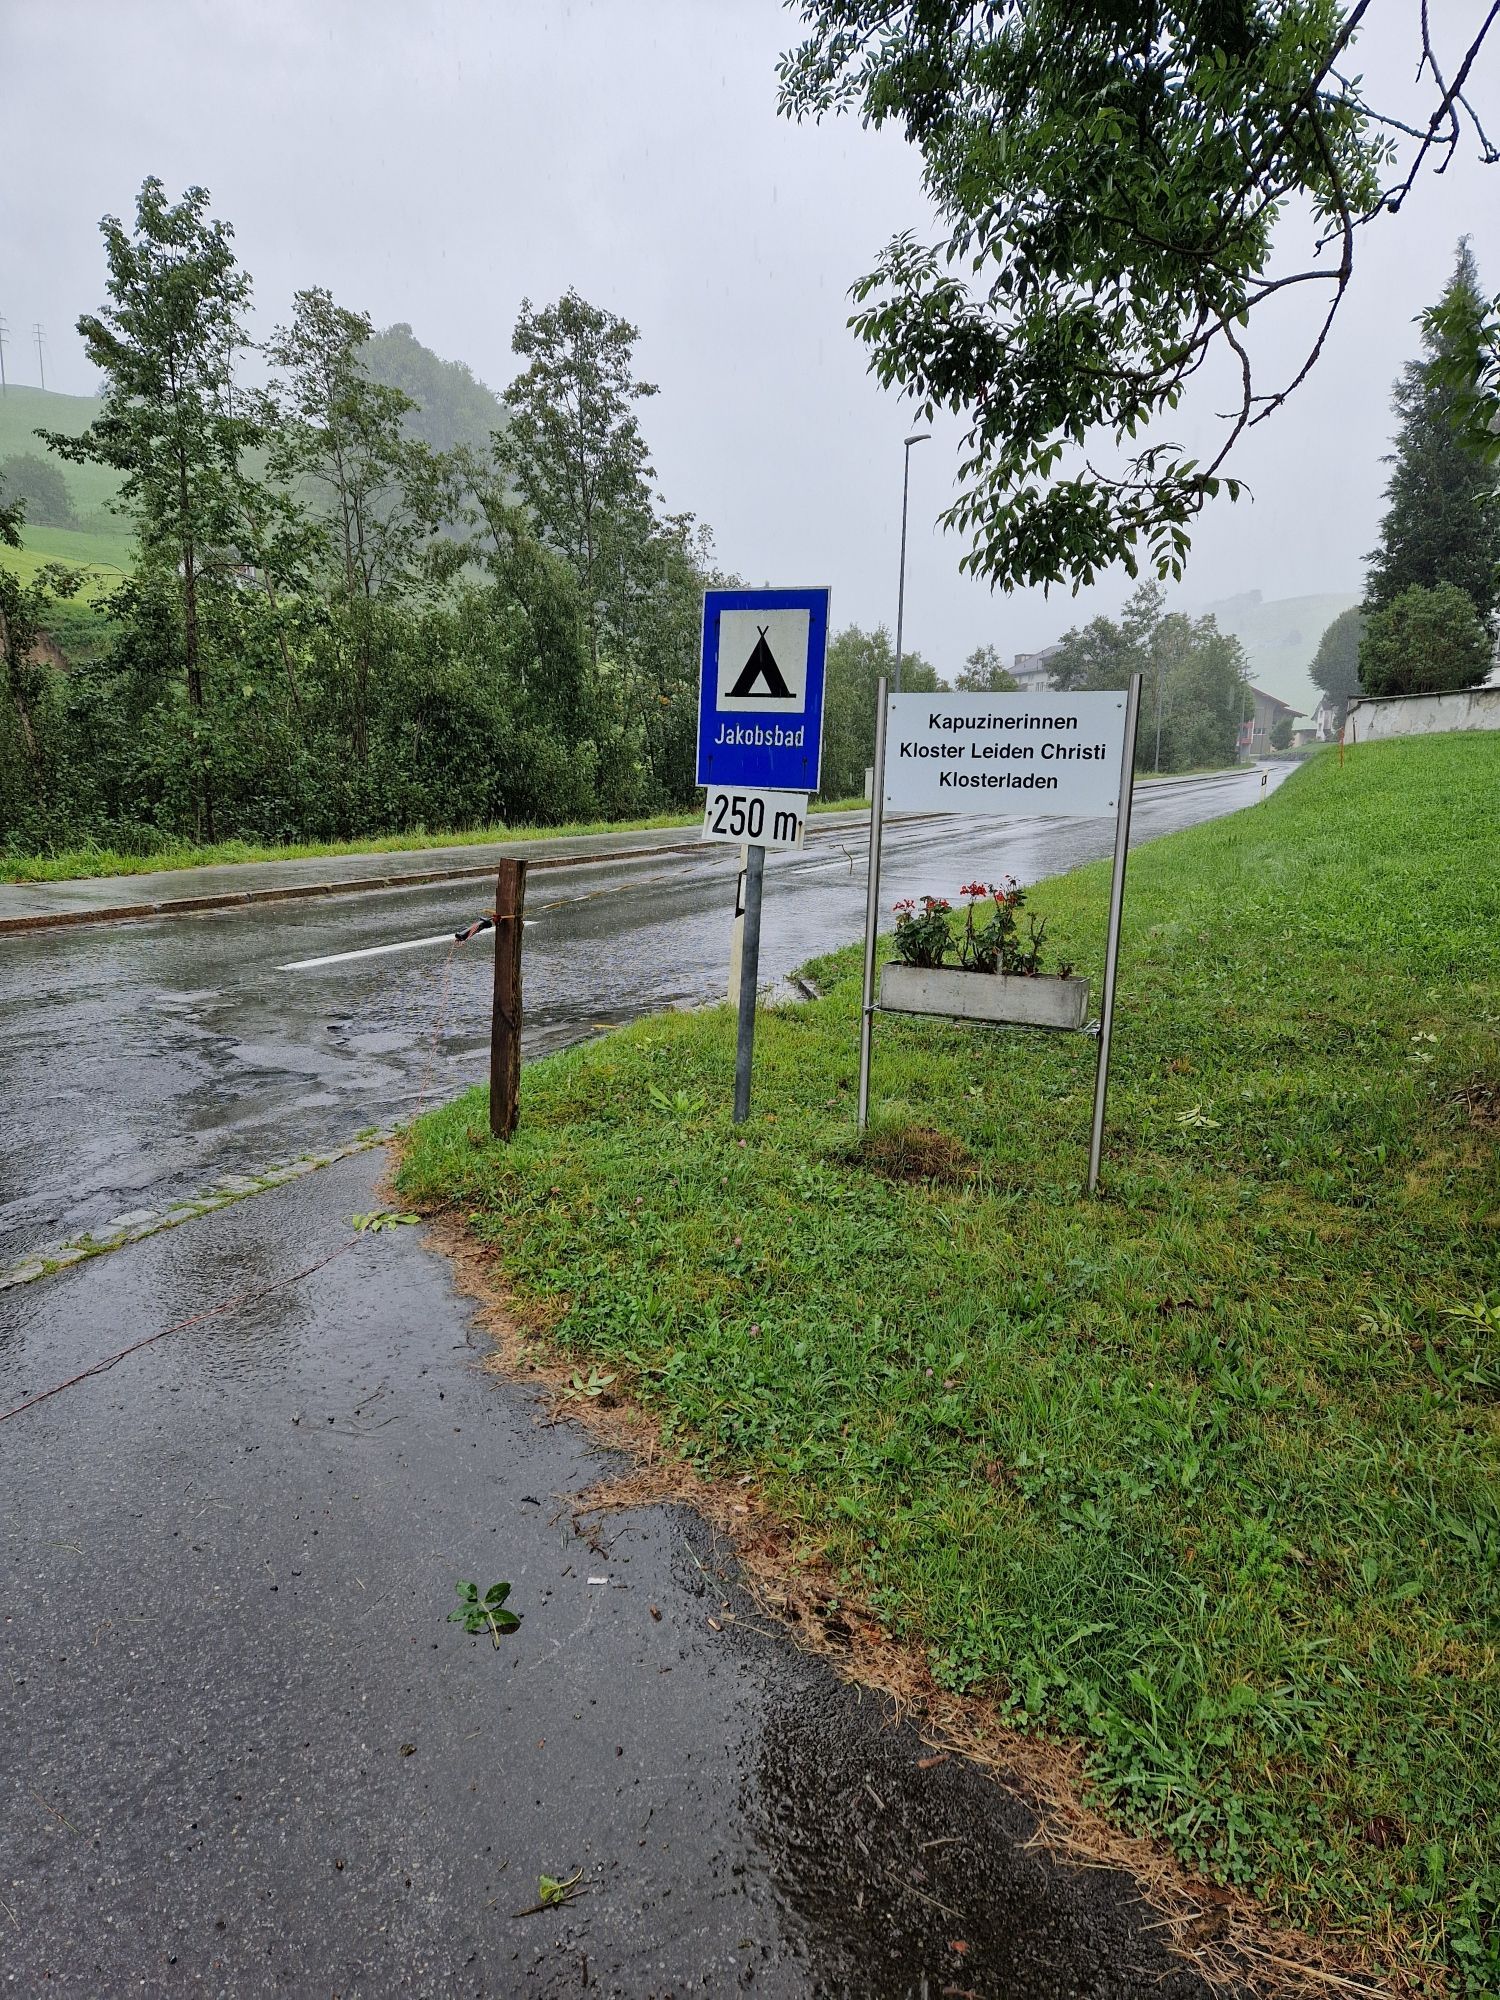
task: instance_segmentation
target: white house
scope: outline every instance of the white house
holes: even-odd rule
[[[1011,671],[1022,693],[1037,693],[1049,691],[1053,686],[1049,663],[1062,648],[1059,642],[1035,652],[1016,654]]]

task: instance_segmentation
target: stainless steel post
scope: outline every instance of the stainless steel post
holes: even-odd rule
[[[920,433],[909,436],[905,441],[900,553],[898,580],[898,606],[896,630],[894,676],[894,692],[900,694],[903,655],[904,595],[909,488],[910,452],[913,445],[930,439],[931,434]]]
[[[730,963],[727,996],[730,1005],[738,1008],[744,928],[746,871],[748,866],[748,846],[742,846],[739,851],[739,865],[736,881],[736,902],[731,937]]]
[[[862,1134],[867,1125],[870,1087],[874,1001],[874,980],[879,908],[879,886],[883,824],[883,802],[887,731],[888,681],[882,676],[878,682],[867,887],[867,900],[858,1071],[857,1130]]]
[[[895,649],[894,686],[896,692],[901,692],[901,674],[903,651],[904,597],[910,458],[909,445],[905,454],[898,582],[898,606]]]
[[[739,972],[738,1026],[733,1123],[744,1123],[748,1117],[750,1105],[763,879],[766,849],[760,845],[750,845],[745,875],[745,904]]]
[[[1131,675],[1127,696],[1108,927],[1087,1187],[1088,1193],[1096,1193],[1101,1157],[1107,1092],[1122,911],[1130,826],[1136,743],[1142,684],[1141,673]]]

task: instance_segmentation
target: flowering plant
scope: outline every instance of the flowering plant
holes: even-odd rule
[[[1018,921],[1027,897],[1013,876],[1006,876],[1001,883],[988,885],[978,880],[964,886],[961,892],[967,899],[964,935],[959,947],[959,962],[966,969],[1009,976],[1036,976],[1046,924],[1028,916],[1028,940],[1022,941]],[[986,899],[992,904],[988,916],[980,923],[975,918]]]
[[[905,964],[926,968],[940,968],[953,944],[948,922],[951,905],[946,899],[925,896],[920,899],[907,898],[895,904],[896,923],[893,945],[897,955]]]
[[[1039,973],[1047,920],[1026,916],[1027,934],[1023,939],[1019,921],[1027,896],[1013,876],[1006,876],[998,885],[975,881],[963,885],[959,893],[966,899],[964,929],[956,945],[959,969],[1015,977],[1035,977]],[[939,969],[954,944],[948,921],[952,906],[946,899],[924,896],[920,899],[906,898],[896,904],[895,952],[902,962],[917,967]],[[1059,977],[1070,978],[1073,968],[1068,963],[1058,967]]]

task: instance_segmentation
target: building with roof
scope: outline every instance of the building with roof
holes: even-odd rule
[[[1261,689],[1250,687],[1247,691],[1253,704],[1240,728],[1237,745],[1240,756],[1251,761],[1274,753],[1271,738],[1272,730],[1283,715],[1294,719],[1304,713]]]
[[[1016,654],[1011,671],[1021,693],[1037,693],[1049,691],[1053,685],[1049,662],[1061,651],[1061,641],[1034,652]]]

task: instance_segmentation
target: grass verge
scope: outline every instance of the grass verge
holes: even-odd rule
[[[86,842],[38,856],[0,850],[0,881],[39,882],[132,875],[180,868],[441,849],[465,845],[561,838],[698,826],[702,810],[693,813],[665,814],[627,820],[582,822],[551,826],[485,826],[454,831],[393,833],[345,841],[263,844],[234,840],[209,845],[166,838],[148,853],[132,853]],[[810,809],[813,814],[869,808],[866,800],[815,802]]]
[[[135,568],[136,541],[132,533],[107,527],[90,530],[80,530],[28,525],[23,527],[23,545],[20,549],[0,548],[0,560],[29,584],[45,564],[64,563],[85,573],[81,596],[86,602],[117,588]]]
[[[1252,1888],[1274,1919],[1309,1927],[1329,1949],[1402,1989],[1494,1992],[1500,1982],[1500,1451],[1500,1169],[1500,851],[1483,800],[1500,798],[1500,739],[1479,736],[1384,744],[1314,761],[1261,807],[1151,844],[1132,857],[1104,1200],[1080,1198],[1094,1053],[1089,1039],[881,1019],[877,1033],[877,1125],[863,1148],[851,1134],[859,973],[852,949],[813,966],[825,998],[761,1016],[753,1123],[728,1124],[734,1026],[727,1009],[646,1021],[526,1070],[522,1129],[508,1150],[487,1144],[482,1091],[418,1122],[399,1172],[403,1200],[453,1209],[500,1258],[517,1311],[554,1351],[620,1374],[675,1447],[705,1471],[749,1475],[895,1638],[923,1651],[938,1682],[1006,1725],[1080,1739],[1093,1796],[1216,1880]],[[1035,890],[1055,950],[1086,971],[1101,960],[1108,870],[1095,865]]]

